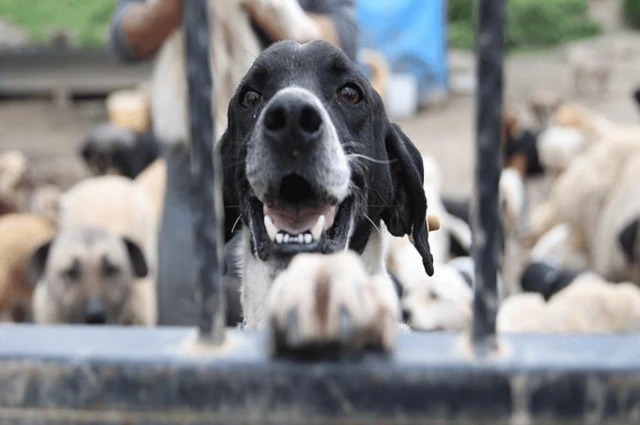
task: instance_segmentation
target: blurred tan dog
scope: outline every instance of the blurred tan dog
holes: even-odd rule
[[[538,142],[538,150],[541,163],[552,176],[556,177],[566,170],[575,159],[596,143],[605,142],[608,133],[615,132],[618,126],[608,119],[583,105],[573,102],[569,102],[561,105],[556,109],[551,118],[548,127],[540,134]]]
[[[75,229],[98,228],[116,236],[124,237],[139,246],[149,271],[133,287],[132,302],[138,315],[142,318],[141,323],[152,325],[157,322],[156,288],[155,284],[157,269],[157,214],[146,192],[133,181],[125,177],[109,175],[87,179],[71,188],[60,200],[60,210],[59,227],[61,232]]]
[[[567,53],[567,59],[574,90],[576,94],[582,96],[586,95],[590,88],[601,97],[608,93],[611,76],[613,69],[613,54],[609,53],[610,48],[605,49],[601,48],[581,46],[571,46]]]
[[[31,255],[40,244],[52,238],[55,233],[55,229],[52,223],[46,219],[34,214],[7,214],[0,217],[0,321],[25,322],[32,320],[31,301],[35,282],[29,282],[27,278],[27,264]]]
[[[82,165],[73,160],[67,161],[60,158],[52,158],[35,162],[29,160],[21,151],[11,150],[0,154],[0,214],[15,213],[34,213],[42,215],[53,221],[57,221],[58,201],[63,191],[71,185],[87,176],[82,169]]]
[[[528,103],[529,109],[536,119],[538,125],[542,127],[546,127],[552,118],[554,113],[561,105],[563,103],[561,98],[555,91],[547,90],[536,90],[531,96]]]
[[[640,149],[626,164],[607,199],[600,215],[594,236],[590,242],[591,262],[595,271],[607,279],[615,282],[622,281],[631,281],[640,286]]]
[[[161,216],[164,203],[164,196],[167,170],[166,163],[163,159],[158,159],[145,168],[136,178],[134,182],[137,187],[145,193],[151,204],[151,208],[155,216],[157,222],[159,223]]]
[[[33,298],[33,307],[34,319],[37,323],[48,324],[96,324],[149,325],[148,313],[145,306],[141,306],[135,296],[136,285],[144,285],[139,279],[144,278],[148,271],[142,250],[135,242],[98,228],[69,228],[39,247],[32,256],[27,269],[29,280],[37,283]]]
[[[513,296],[504,301],[500,308],[497,319],[497,332],[532,332],[555,333],[615,333],[640,331],[640,288],[630,283],[611,284],[592,272],[580,275],[568,286],[556,294],[546,303],[540,294],[526,293]]]
[[[576,244],[588,254],[591,242],[594,237],[599,219],[607,198],[621,175],[626,163],[636,152],[640,152],[640,128],[620,128],[607,134],[605,140],[593,146],[573,161],[569,167],[553,184],[549,200],[534,210],[531,219],[531,227],[535,241],[557,224],[567,223],[570,227]]]
[[[5,152],[0,155],[0,214],[13,213],[20,211],[25,211],[28,209],[31,187],[31,178],[29,174],[29,166],[28,161],[25,155],[18,151],[13,150]]]

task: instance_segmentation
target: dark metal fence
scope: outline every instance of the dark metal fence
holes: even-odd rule
[[[476,106],[476,152],[475,197],[473,204],[472,221],[474,240],[475,279],[473,311],[473,327],[472,334],[477,354],[487,354],[495,349],[496,318],[498,306],[497,285],[500,217],[499,208],[499,192],[498,187],[501,171],[500,143],[502,122],[505,9],[506,0],[482,0],[476,3],[478,7],[478,35],[476,39],[478,91]]]
[[[220,157],[214,154],[214,131],[212,97],[213,84],[211,74],[209,54],[210,50],[210,37],[207,1],[183,1],[183,27],[185,32],[187,75],[188,82],[190,119],[192,184],[192,207],[194,219],[194,226],[199,284],[202,300],[202,315],[200,323],[201,337],[217,345],[224,340],[225,314],[225,300],[222,281],[223,247],[223,209],[221,191]]]
[[[473,330],[470,336],[462,334],[402,334],[391,357],[369,354],[356,361],[295,362],[269,358],[265,333],[227,331],[222,339],[224,310],[220,279],[221,265],[219,171],[218,158],[211,162],[213,128],[210,97],[211,79],[208,69],[205,0],[185,1],[193,158],[196,225],[204,316],[199,330],[180,328],[149,329],[69,326],[0,326],[0,424],[220,424],[511,424],[640,424],[640,344],[636,336],[568,336],[520,335],[500,336],[499,351],[495,332],[498,211],[499,144],[502,98],[504,0],[479,0],[478,72],[479,84],[477,127],[476,207],[474,211],[475,253],[477,263]]]

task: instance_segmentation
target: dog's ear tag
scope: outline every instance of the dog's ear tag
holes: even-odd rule
[[[431,232],[436,231],[440,229],[440,221],[437,215],[427,215],[426,220],[426,224],[428,232]]]

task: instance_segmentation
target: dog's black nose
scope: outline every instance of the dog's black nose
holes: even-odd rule
[[[409,323],[411,320],[412,315],[410,310],[409,310],[405,308],[402,311],[402,321],[405,323]]]
[[[295,94],[286,94],[273,99],[267,107],[264,117],[264,132],[273,140],[279,142],[294,150],[302,148],[316,141],[321,137],[323,121],[318,106],[314,104],[312,100]]]
[[[106,309],[103,302],[98,299],[89,299],[85,305],[84,318],[86,324],[105,324],[107,316]]]

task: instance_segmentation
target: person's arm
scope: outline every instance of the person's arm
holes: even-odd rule
[[[315,39],[322,39],[341,48],[353,59],[355,58],[358,35],[358,28],[356,19],[355,4],[354,0],[317,0],[310,2],[304,10],[299,7],[287,7],[283,8],[263,6],[269,2],[245,0],[245,8],[262,30],[274,41],[286,39],[293,39],[301,42],[305,42]]]
[[[144,0],[121,0],[112,18],[110,37],[110,46],[115,55],[124,61],[132,61],[149,58],[157,51],[171,33],[180,26],[182,14],[182,0],[160,0],[153,2],[144,2]]]

